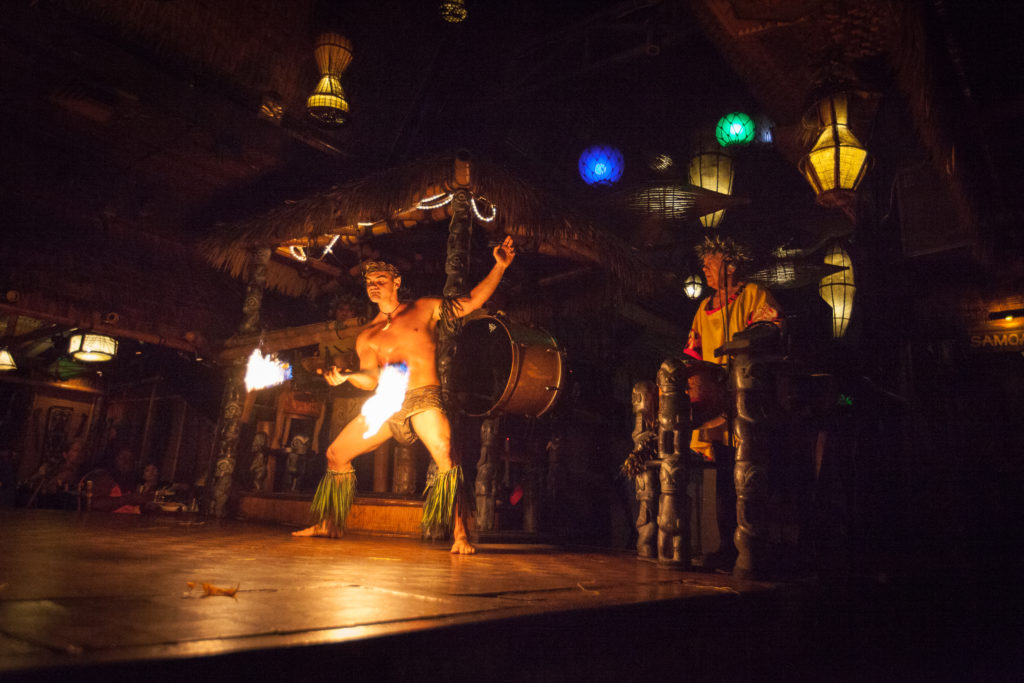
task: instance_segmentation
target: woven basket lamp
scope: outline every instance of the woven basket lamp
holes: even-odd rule
[[[70,337],[68,353],[77,360],[89,362],[99,362],[111,360],[116,354],[118,346],[117,340],[109,336],[98,334],[77,334]]]
[[[819,293],[823,299],[832,309],[832,330],[833,338],[841,338],[845,335],[851,316],[856,289],[854,281],[854,274],[851,261],[847,252],[838,244],[831,247],[826,253],[824,260],[826,264],[844,268],[822,278],[819,284]]]
[[[326,33],[318,36],[315,42],[315,54],[321,77],[314,92],[307,100],[307,112],[315,120],[325,125],[335,126],[343,124],[348,118],[349,104],[345,96],[340,79],[341,75],[350,64],[352,56],[352,45],[348,38],[335,33]]]
[[[690,183],[701,188],[731,196],[734,176],[733,159],[717,142],[707,136],[703,136],[698,139],[694,156],[689,161],[689,179]],[[699,217],[700,223],[706,228],[717,228],[723,219],[726,211],[722,209]]]
[[[799,162],[799,168],[816,193],[818,204],[831,208],[840,208],[849,211],[853,203],[854,193],[863,178],[868,166],[868,153],[849,128],[847,94],[842,93],[823,99],[813,107],[819,130],[815,144],[809,153]]]

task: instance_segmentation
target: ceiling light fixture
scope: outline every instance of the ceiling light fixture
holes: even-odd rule
[[[69,341],[68,354],[77,360],[87,362],[102,362],[111,360],[116,354],[118,347],[118,342],[115,338],[100,334],[84,334],[80,333],[70,337]]]
[[[315,43],[315,54],[321,77],[314,92],[307,100],[307,112],[315,120],[325,125],[337,126],[346,122],[349,112],[349,105],[340,81],[341,75],[350,64],[352,57],[352,45],[349,39],[337,33],[324,33],[317,37]]]

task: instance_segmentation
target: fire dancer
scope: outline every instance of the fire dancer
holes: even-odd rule
[[[371,419],[362,414],[347,425],[327,449],[327,470],[314,496],[313,512],[318,522],[292,535],[336,537],[343,535],[344,523],[355,496],[355,473],[350,463],[356,456],[373,450],[393,437],[407,443],[421,439],[437,465],[438,476],[428,492],[424,507],[423,524],[426,532],[453,532],[452,553],[471,554],[476,550],[469,542],[465,524],[466,503],[462,500],[462,469],[452,457],[450,424],[444,410],[435,356],[435,328],[440,318],[442,299],[423,297],[412,302],[400,302],[401,275],[393,265],[383,262],[369,262],[363,266],[367,295],[380,310],[368,327],[357,336],[356,344],[360,369],[353,371],[332,367],[324,373],[325,380],[334,387],[348,381],[359,389],[379,391],[396,370],[405,365],[407,389],[397,411],[378,428],[368,428]],[[493,249],[495,264],[489,274],[465,297],[458,299],[455,309],[458,316],[465,316],[480,308],[492,295],[515,256],[515,248],[511,236]]]

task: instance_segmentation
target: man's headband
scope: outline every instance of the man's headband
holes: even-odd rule
[[[370,272],[385,272],[389,274],[394,278],[399,278],[401,274],[395,265],[382,261],[367,261],[362,264],[361,269],[362,276],[365,278]]]

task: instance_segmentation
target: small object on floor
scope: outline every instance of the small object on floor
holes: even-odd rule
[[[232,588],[222,588],[205,582],[201,583],[191,581],[186,583],[190,591],[185,595],[187,596],[198,587],[201,586],[203,593],[202,597],[217,596],[226,596],[235,598],[239,588],[239,584]]]

